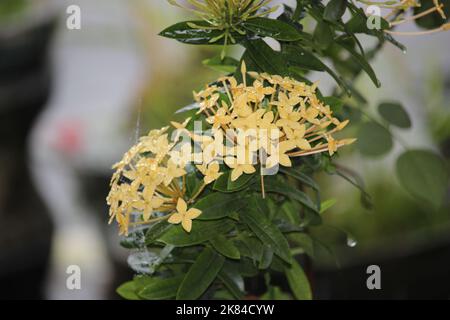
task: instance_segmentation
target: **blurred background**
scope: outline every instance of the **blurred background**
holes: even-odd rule
[[[112,166],[141,134],[168,123],[177,109],[191,103],[192,93],[221,74],[202,65],[203,60],[218,55],[220,49],[184,45],[156,35],[164,28],[189,16],[161,0],[0,0],[0,299],[118,299],[114,288],[133,276],[126,264],[128,252],[120,248],[116,226],[107,226],[108,216],[105,200]],[[412,118],[412,129],[394,131],[400,141],[387,156],[374,159],[364,157],[353,147],[342,152],[337,160],[353,176],[364,181],[374,207],[369,209],[362,205],[360,191],[342,178],[326,175],[319,177],[324,199],[336,198],[336,204],[323,214],[327,225],[311,232],[323,245],[315,249],[313,284],[316,298],[326,299],[383,298],[395,299],[418,298],[450,298],[450,210],[448,200],[436,210],[407,194],[400,186],[395,175],[395,158],[405,147],[432,150],[444,156],[448,164],[450,153],[450,33],[440,33],[426,37],[404,37],[400,39],[409,49],[406,54],[388,44],[374,62],[374,67],[382,83],[381,89],[375,89],[366,76],[362,74],[355,85],[369,98],[370,109],[385,100],[400,100]],[[366,267],[372,264],[380,265],[382,272],[382,290],[369,291],[366,287]],[[81,290],[67,290],[67,268],[72,265],[81,267]],[[66,25],[69,5],[78,5],[81,10],[81,29],[70,30]],[[334,84],[326,74],[311,74],[310,79],[319,81],[324,92],[331,92]],[[412,23],[398,30],[416,30]],[[278,1],[292,4],[296,1]]]

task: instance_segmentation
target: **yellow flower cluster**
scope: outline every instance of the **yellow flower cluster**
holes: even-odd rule
[[[171,140],[168,134],[168,127],[158,130],[153,130],[128,151],[120,162],[114,165],[115,172],[111,181],[111,190],[106,200],[110,208],[110,222],[115,219],[119,225],[121,234],[127,234],[129,226],[149,223],[168,218],[168,223],[179,224],[188,232],[192,231],[192,219],[196,218],[202,213],[194,208],[187,209],[202,192],[206,186],[216,180],[222,175],[220,161],[224,162],[231,172],[230,179],[234,181],[244,174],[251,174],[264,169],[279,166],[292,166],[291,158],[328,151],[331,156],[339,147],[352,143],[355,139],[336,140],[332,135],[343,129],[349,122],[336,119],[329,106],[320,101],[316,94],[316,84],[310,85],[292,79],[251,72],[247,73],[244,63],[241,69],[243,75],[250,75],[254,79],[252,84],[247,87],[246,76],[241,84],[233,77],[224,77],[218,80],[218,85],[209,86],[193,95],[199,106],[197,117],[187,119],[182,123],[171,122],[173,129]],[[197,170],[203,175],[203,184],[190,199],[186,199],[186,166],[191,162],[195,162]],[[187,125],[200,117],[204,117],[211,127],[214,135],[206,135],[186,129]],[[130,221],[133,212],[141,215],[139,221]],[[189,142],[179,141],[182,135],[189,138]],[[199,146],[199,152],[192,152],[191,146]]]
[[[277,165],[289,167],[292,165],[290,158],[309,155],[326,151],[331,155],[340,147],[354,142],[354,139],[335,140],[332,135],[341,130],[348,124],[348,119],[342,122],[334,117],[330,107],[319,100],[316,94],[316,84],[308,85],[290,78],[251,72],[247,73],[255,80],[248,87],[244,76],[244,82],[239,84],[234,77],[224,77],[218,80],[222,86],[211,86],[193,95],[201,108],[198,110],[206,115],[208,123],[215,129],[221,130],[226,138],[226,146],[222,148],[216,148],[216,154],[207,153],[210,165],[204,164],[199,168],[201,172],[206,172],[210,167],[215,169],[213,178],[217,178],[218,164],[214,161],[219,157],[223,157],[224,162],[231,170],[231,180],[235,182],[243,173],[250,174],[256,171],[255,165],[259,164],[269,169]],[[205,150],[210,145],[217,145],[216,138],[222,139],[222,135],[215,135],[202,145]],[[242,73],[247,74],[245,64],[242,64]],[[219,99],[221,94],[226,95],[227,99]]]
[[[116,170],[111,181],[111,189],[106,201],[110,207],[110,223],[114,218],[120,226],[120,234],[127,234],[130,223],[131,212],[142,212],[142,220],[134,223],[148,223],[154,212],[163,213],[170,213],[174,211],[179,200],[183,198],[185,192],[184,188],[177,178],[183,177],[186,173],[185,169],[180,167],[170,158],[169,154],[174,145],[168,141],[167,127],[160,130],[152,130],[148,135],[141,138],[139,142],[126,153],[121,161],[112,167]],[[151,220],[163,218],[163,216]]]

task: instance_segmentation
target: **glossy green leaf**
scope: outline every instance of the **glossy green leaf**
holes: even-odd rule
[[[292,259],[289,249],[289,246],[286,239],[283,235],[273,223],[273,222],[268,219],[266,210],[267,209],[256,195],[250,198],[248,206],[240,211],[240,218],[264,244],[268,245],[274,252],[277,255],[285,261],[290,263]]]
[[[330,26],[324,21],[318,21],[318,22],[314,31],[314,40],[317,44],[320,49],[324,50],[328,48],[333,42],[334,34],[334,32]]]
[[[400,103],[392,102],[385,102],[378,105],[378,110],[380,114],[386,121],[395,126],[402,128],[407,128],[411,127],[411,121],[409,115]]]
[[[193,221],[192,229],[190,233],[186,232],[180,225],[175,225],[162,235],[158,240],[166,244],[170,244],[178,247],[189,246],[202,243],[209,240],[214,238],[219,234],[224,234],[228,232],[233,228],[233,224],[231,221],[222,219],[223,220],[201,221],[197,219]]]
[[[301,39],[301,34],[294,27],[289,24],[279,20],[261,17],[246,20],[242,25],[244,28],[253,33],[262,37],[270,37],[282,41],[295,41]]]
[[[183,280],[178,290],[176,297],[177,300],[191,300],[198,299],[208,288],[216,278],[222,267],[225,261],[224,257],[218,254],[210,248],[206,247],[198,257],[195,262],[190,268]]]
[[[141,299],[136,292],[136,287],[134,281],[128,281],[119,286],[116,291],[122,298],[129,300],[141,300]]]
[[[357,147],[362,154],[366,156],[373,157],[384,155],[390,151],[393,145],[392,137],[390,133],[387,129],[380,125],[374,122],[367,122],[362,124],[358,133]]]
[[[223,269],[226,269],[224,268],[219,272],[218,277],[220,280],[228,290],[235,299],[240,300],[244,297],[244,292],[241,290],[236,282],[237,279],[233,279],[235,278]],[[234,274],[240,278],[239,281],[242,281],[242,285],[243,284],[243,280],[241,276],[238,274]]]
[[[348,83],[344,79],[325,64],[310,51],[309,50],[296,45],[285,45],[283,52],[284,58],[288,61],[290,68],[288,69],[295,72],[295,67],[302,69],[321,71],[327,72],[339,85],[348,95],[351,95],[352,90]]]
[[[198,177],[196,172],[195,171],[187,174],[185,180],[186,178],[186,194],[190,197],[192,197],[199,189],[203,183],[203,181]]]
[[[212,29],[210,24],[202,20],[198,20],[196,21],[187,21],[178,23],[171,26],[163,30],[159,35],[168,38],[175,39],[183,43],[192,44],[224,44],[224,38],[220,38],[224,31],[217,29]],[[237,33],[232,35],[237,40],[243,37]],[[194,25],[199,27],[193,28]],[[201,28],[203,25],[205,28]]]
[[[228,175],[227,188],[227,190],[232,192],[242,190],[246,188],[251,182],[252,180],[255,176],[255,174],[247,174],[243,173],[237,180],[233,181],[231,179],[231,175]]]
[[[349,45],[344,41],[337,41],[336,44],[340,46],[350,53],[351,56],[354,60],[367,74],[375,85],[375,86],[380,88],[381,84],[374,71],[369,63],[366,58],[357,52]]]
[[[307,277],[302,267],[294,260],[289,268],[286,268],[285,272],[288,282],[289,286],[291,289],[294,296],[297,300],[312,300],[312,295],[311,288]]]
[[[168,223],[167,221],[163,220],[152,225],[147,231],[145,235],[145,243],[147,246],[153,243],[154,242],[166,232],[173,227],[173,225]]]
[[[332,96],[326,96],[328,97],[323,97],[321,100],[327,105],[329,105],[332,111],[339,114],[340,113],[342,112],[344,105],[344,101],[336,97]]]
[[[137,294],[142,298],[148,300],[163,300],[167,299],[174,298],[181,283],[184,278],[184,275],[168,278],[154,278],[145,286]]]
[[[227,216],[241,208],[246,205],[246,202],[242,195],[234,193],[233,194],[229,193],[214,192],[205,196],[201,198],[195,203],[194,207],[202,211],[202,214],[196,219],[201,220],[212,220],[222,218]]]
[[[319,187],[317,183],[309,176],[302,172],[298,169],[294,168],[286,168],[282,167],[284,168],[280,168],[280,172],[290,176],[296,179],[306,186],[310,187],[315,190],[319,190]]]
[[[313,240],[308,234],[304,233],[293,233],[288,236],[288,239],[296,245],[300,246],[304,251],[307,255],[313,258],[315,257],[314,242]]]
[[[269,268],[272,262],[274,253],[273,249],[270,246],[266,245],[263,248],[261,259],[259,264],[258,268],[262,270]]]
[[[353,33],[363,33],[371,35],[376,35],[383,30],[389,29],[389,22],[381,17],[376,17],[380,19],[380,30],[374,29],[370,30],[367,26],[369,18],[374,19],[369,17],[367,17],[362,9],[354,11],[356,13],[352,17],[346,24],[346,31]]]
[[[325,67],[323,63],[314,54],[307,50],[299,46],[295,45],[287,45],[282,48],[284,48],[283,53],[288,62],[293,66],[296,66],[302,69],[309,70],[321,71],[325,71]]]
[[[221,254],[231,259],[240,259],[240,253],[238,249],[233,243],[232,241],[227,239],[225,236],[221,235],[217,235],[217,236],[211,239],[210,242],[214,248],[215,249]]]
[[[314,212],[318,213],[318,209],[317,207],[307,194],[289,185],[271,177],[267,177],[265,180],[265,188],[266,192],[271,193],[278,193],[286,196],[291,199],[295,200],[299,202]]]
[[[238,239],[235,240],[235,244],[239,251],[241,255],[242,256],[247,257],[253,260],[254,263],[259,262],[260,262],[262,256],[263,250],[263,243],[257,238],[248,236],[240,235]]]
[[[244,45],[247,50],[246,52],[253,63],[257,65],[259,69],[271,74],[284,76],[288,74],[288,71],[286,67],[286,63],[282,56],[279,52],[275,51],[266,43],[262,39],[257,40],[245,41]]]
[[[402,186],[414,197],[418,200],[425,201],[431,204],[436,208],[441,206],[444,196],[448,189],[448,179],[449,175],[448,168],[443,159],[435,153],[424,150],[412,150],[404,152],[398,159],[396,165],[397,176]]]
[[[329,21],[334,22],[338,21],[344,14],[347,7],[347,0],[330,0],[330,2],[326,5],[323,17],[324,17],[324,19]]]

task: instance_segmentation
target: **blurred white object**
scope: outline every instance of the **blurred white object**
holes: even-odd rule
[[[136,32],[128,1],[114,0],[72,0],[65,3],[58,1],[61,11],[61,23],[52,54],[53,68],[53,93],[45,111],[36,125],[30,142],[33,174],[37,185],[51,212],[56,225],[56,231],[53,243],[52,270],[49,276],[48,299],[104,299],[103,290],[110,272],[104,243],[101,237],[101,226],[83,202],[81,186],[76,173],[79,169],[108,173],[110,167],[133,142],[134,134],[125,132],[131,116],[131,108],[136,101],[146,76],[145,59],[140,48],[136,46]],[[82,30],[67,30],[66,25],[66,9],[67,5],[77,5],[81,8]],[[66,285],[66,270],[69,265],[78,265],[81,269],[81,290],[67,290]]]

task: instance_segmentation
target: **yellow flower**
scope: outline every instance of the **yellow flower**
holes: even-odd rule
[[[227,114],[227,110],[223,107],[219,109],[218,109],[214,115],[208,118],[207,117],[207,122],[213,125],[213,128],[216,129],[223,125],[226,125],[231,122],[232,118],[231,116]]]
[[[314,107],[315,106],[306,107],[305,103],[302,101],[300,102],[301,106],[300,109],[300,113],[301,117],[305,118],[308,122],[315,124],[320,124],[320,122],[317,118],[319,115],[319,110]]]
[[[266,95],[270,95],[274,93],[275,92],[275,88],[270,86],[271,87],[264,87],[262,82],[257,80],[255,80],[253,84],[253,87],[250,88],[250,99],[255,102],[259,102],[263,100],[264,99]]]
[[[331,136],[328,136],[327,134],[326,138],[328,143],[328,147],[329,155],[331,156],[336,152],[338,147],[337,144],[336,140]]]
[[[173,121],[170,122],[172,126],[176,129],[174,139],[173,141],[178,141],[179,138],[181,134],[185,133],[189,133],[189,132],[186,128],[187,124],[190,122],[191,118],[191,117],[186,118],[183,123],[180,123]]]
[[[311,146],[307,139],[304,138],[306,129],[304,124],[302,124],[297,130],[286,129],[286,136],[288,140],[293,142],[297,147],[304,150],[308,150],[311,149]]]
[[[192,147],[190,143],[189,141],[189,143],[185,143],[177,145],[176,149],[173,149],[169,152],[170,160],[176,164],[180,167],[185,167],[191,160],[192,162]]]
[[[250,174],[251,174],[257,171],[256,170],[252,164],[245,163],[243,164],[238,164],[238,162],[236,158],[232,157],[226,157],[224,161],[225,161],[226,165],[232,169],[233,169],[231,173],[231,181],[234,181],[238,179],[243,173]]]
[[[207,98],[199,103],[199,107],[200,106],[198,111],[197,114],[204,112],[206,110],[211,109],[215,106],[216,106],[218,100],[220,96],[218,93],[214,93],[216,94],[212,94],[211,97]]]
[[[278,109],[280,118],[277,122],[276,125],[285,129],[291,129],[295,130],[300,128],[300,125],[298,121],[300,120],[301,116],[299,112],[293,111],[293,107],[291,106],[280,106]]]
[[[178,166],[171,160],[169,160],[167,166],[167,170],[166,170],[163,183],[167,186],[171,183],[174,178],[177,178],[182,176],[186,174],[186,171]]]
[[[206,164],[198,165],[196,166],[199,170],[204,176],[204,184],[208,184],[214,181],[220,177],[223,173],[219,172],[220,168],[218,163],[219,162],[215,161],[207,165]]]
[[[192,208],[188,210],[187,209],[187,205],[185,201],[181,198],[179,198],[176,206],[177,212],[173,214],[169,217],[168,222],[172,224],[178,224],[180,223],[185,231],[190,232],[192,228],[192,220],[200,216],[201,212],[199,209]]]
[[[144,221],[148,221],[150,218],[152,214],[154,209],[161,207],[164,202],[164,198],[154,197],[151,195],[154,193],[144,192],[143,199],[138,200],[133,203],[133,208],[134,208],[142,212],[142,216]]]
[[[283,141],[279,143],[274,147],[272,147],[269,153],[270,155],[266,160],[266,166],[267,168],[271,168],[279,164],[286,167],[291,167],[292,165],[291,161],[289,157],[286,153],[287,152],[295,148],[295,144],[290,141]]]
[[[247,93],[243,93],[238,95],[234,94],[235,97],[233,102],[232,107],[236,116],[243,117],[248,117],[253,111],[253,110],[249,105],[248,97]]]

